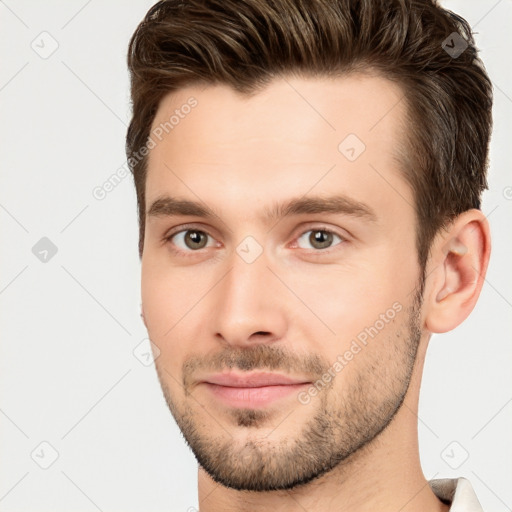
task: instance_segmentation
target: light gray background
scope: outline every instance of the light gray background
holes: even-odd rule
[[[132,351],[143,360],[149,346],[139,314],[140,296],[135,192],[129,175],[101,201],[92,192],[125,164],[124,139],[129,117],[129,92],[125,58],[129,37],[153,1],[41,1],[0,1],[0,167],[0,218],[2,234],[0,289],[1,340],[0,351],[0,512],[78,511],[183,511],[196,506],[196,462],[186,446],[165,404],[152,363],[145,367]],[[510,145],[512,110],[512,84],[510,66],[512,1],[449,0],[442,3],[462,15],[473,25],[486,66],[495,85],[495,125],[491,151],[490,191],[485,194],[483,211],[488,215],[493,235],[493,255],[480,301],[470,318],[453,332],[433,337],[427,357],[419,415],[421,457],[426,478],[466,476],[470,479],[485,509],[503,512],[512,508],[512,449],[511,322],[512,312],[511,241],[512,187]],[[59,251],[45,263],[39,260],[31,250],[42,237],[48,237]],[[44,55],[57,43],[58,47],[51,56]]]

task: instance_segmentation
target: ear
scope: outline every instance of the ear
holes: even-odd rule
[[[491,245],[489,225],[487,219],[480,210],[471,209],[458,216],[447,229],[440,232],[433,242],[427,268],[427,280],[425,294],[425,328],[432,333],[440,333],[452,330],[464,321],[474,308],[482,288],[489,261]]]

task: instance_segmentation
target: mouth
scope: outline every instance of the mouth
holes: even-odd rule
[[[263,407],[284,398],[289,397],[297,393],[304,387],[311,385],[311,381],[299,378],[294,378],[280,374],[262,372],[254,373],[238,373],[230,372],[208,376],[200,382],[214,398],[231,407]]]

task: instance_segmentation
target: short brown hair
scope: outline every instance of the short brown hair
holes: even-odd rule
[[[128,163],[133,174],[137,193],[139,221],[139,255],[143,252],[145,213],[145,186],[148,156],[140,156],[140,149],[146,144],[161,99],[167,94],[192,84],[227,84],[239,92],[251,95],[264,88],[272,79],[290,73],[302,76],[337,76],[355,71],[371,70],[401,85],[407,109],[408,129],[401,154],[403,175],[413,189],[417,220],[416,241],[419,263],[424,270],[434,235],[459,214],[471,208],[480,208],[481,194],[487,186],[488,147],[492,122],[492,85],[477,54],[470,27],[463,18],[439,6],[432,0],[162,0],[151,8],[132,36],[128,52],[133,116],[127,132],[126,145]],[[448,51],[457,44],[459,49],[465,48],[460,55]]]

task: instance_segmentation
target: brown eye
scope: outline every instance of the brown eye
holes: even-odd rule
[[[298,239],[298,243],[299,247],[307,249],[311,249],[311,248],[319,250],[325,249],[339,244],[345,240],[342,237],[328,230],[322,229],[312,229],[314,230],[309,230],[302,234]]]
[[[193,229],[184,229],[169,236],[165,237],[167,242],[176,247],[178,251],[187,252],[196,251],[214,245],[214,239],[204,231]]]
[[[324,231],[312,231],[309,237],[309,241],[313,247],[319,249],[323,249],[332,245],[333,237],[332,233]]]
[[[191,249],[200,249],[206,246],[208,240],[207,235],[203,232],[195,230],[186,230],[184,237],[184,241],[187,247]]]

